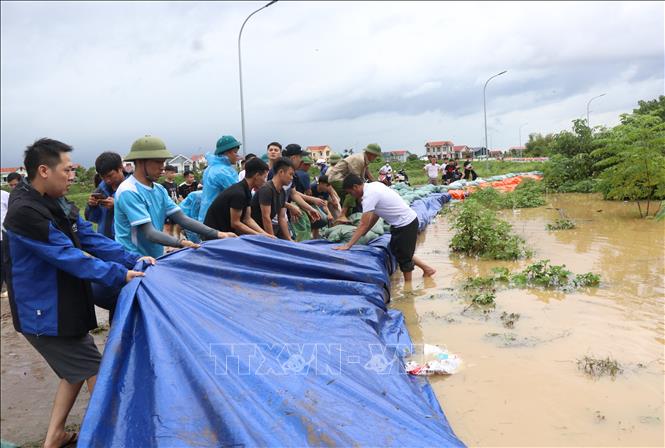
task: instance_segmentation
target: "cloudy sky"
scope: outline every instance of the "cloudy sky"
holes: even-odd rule
[[[404,149],[423,154],[426,140],[450,140],[471,146],[484,146],[483,83],[496,72],[509,71],[488,83],[487,103],[489,147],[503,149],[518,144],[521,124],[523,142],[531,132],[555,132],[569,128],[572,119],[585,116],[587,100],[604,92],[608,95],[592,102],[591,125],[616,125],[619,113],[630,112],[638,100],[655,98],[664,91],[664,2],[475,3],[471,2],[292,2],[281,0],[252,17],[243,31],[243,78],[245,94],[246,151],[262,154],[269,141],[307,145],[327,144],[337,151],[378,141],[384,150]],[[212,149],[219,135],[231,134],[241,139],[237,36],[244,18],[265,2],[71,2],[1,2],[1,136],[2,166],[20,166],[24,147],[42,136],[58,139],[75,146],[74,160],[89,166],[98,153],[110,149],[126,155],[133,140],[147,133],[161,137],[172,152],[190,155]]]

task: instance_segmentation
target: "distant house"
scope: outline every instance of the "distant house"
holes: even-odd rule
[[[428,157],[433,156],[437,157],[437,159],[440,159],[449,157],[453,157],[453,149],[454,145],[452,141],[430,141],[425,144],[426,154]]]
[[[489,150],[489,157],[492,158],[499,158],[503,157],[503,151],[496,149],[494,150]]]
[[[207,164],[207,161],[204,154],[195,154],[191,156],[191,159],[193,163],[193,167],[197,170],[202,171],[206,168]]]
[[[399,162],[403,163],[407,161],[409,156],[411,155],[411,152],[404,150],[394,150],[392,151],[382,152],[382,158],[387,162]]]
[[[191,171],[193,167],[194,163],[192,159],[181,154],[178,154],[173,158],[167,161],[165,164],[170,165],[175,167],[177,173],[181,174],[185,171]]]
[[[464,145],[457,145],[453,147],[453,154],[452,158],[455,159],[459,159],[463,158],[470,157],[472,153],[471,149],[468,146]]]
[[[332,151],[328,145],[321,146],[307,146],[306,151],[311,153],[311,157],[315,162],[319,159],[324,159],[326,163],[328,162],[330,155]]]
[[[473,147],[469,149],[471,149],[474,158],[484,158],[489,156],[489,151],[484,147]]]
[[[7,176],[13,172],[17,172],[19,174],[24,177],[27,176],[27,172],[24,167],[9,167],[7,168],[0,168],[0,176],[1,180],[0,184],[5,185],[7,184]]]

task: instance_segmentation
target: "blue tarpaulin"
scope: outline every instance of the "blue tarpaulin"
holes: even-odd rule
[[[207,242],[198,250],[187,249],[161,257],[156,266],[148,267],[146,276],[127,285],[121,295],[94,392],[80,432],[79,446],[119,447],[244,446],[462,446],[449,425],[426,379],[405,374],[401,355],[412,345],[401,312],[388,309],[390,258],[387,234],[366,246],[357,246],[349,251],[332,251],[333,244],[321,241],[295,244],[256,236]],[[444,201],[439,195],[413,204],[422,220],[429,220]]]

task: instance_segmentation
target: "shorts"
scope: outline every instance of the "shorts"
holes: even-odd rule
[[[28,341],[41,355],[60,379],[64,379],[71,384],[82,382],[93,376],[97,375],[102,357],[91,334],[76,337],[56,336],[39,336],[23,334]]]
[[[404,272],[411,272],[415,269],[415,265],[413,261],[413,256],[415,252],[419,223],[417,216],[410,224],[399,228],[391,227],[391,239],[389,245],[391,251],[396,258],[401,271]]]

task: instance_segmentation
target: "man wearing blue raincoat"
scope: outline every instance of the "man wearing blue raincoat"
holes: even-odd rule
[[[241,157],[238,153],[241,143],[231,136],[224,135],[217,141],[215,153],[206,153],[207,167],[203,176],[202,182],[204,186],[201,199],[201,204],[198,216],[198,221],[203,222],[208,209],[218,194],[225,189],[237,183],[238,175],[235,166],[238,161]]]

